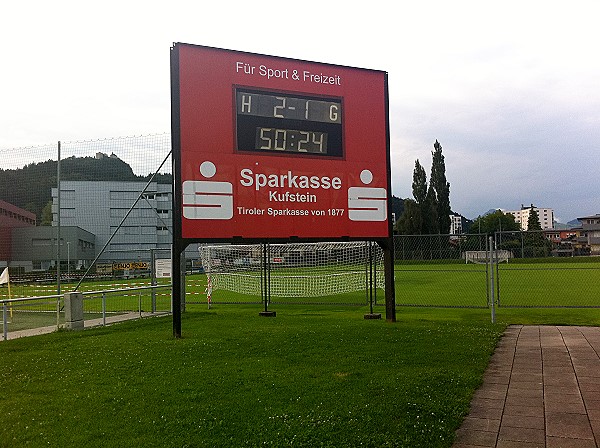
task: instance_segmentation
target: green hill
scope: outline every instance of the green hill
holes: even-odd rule
[[[20,169],[6,170],[0,169],[0,199],[36,214],[38,223],[42,223],[42,210],[51,200],[51,189],[56,187],[57,181],[57,161],[49,160],[44,162],[29,164]],[[71,157],[61,161],[61,181],[147,181],[152,175],[142,176],[135,175],[128,164],[116,157],[105,157],[101,158],[87,157],[79,158]],[[168,174],[155,175],[155,181],[159,183],[171,183],[173,177]]]

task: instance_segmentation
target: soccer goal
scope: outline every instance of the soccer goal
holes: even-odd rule
[[[509,259],[513,257],[512,251],[506,250],[498,250],[490,252],[485,250],[483,251],[465,251],[463,255],[465,259],[465,263],[468,264],[469,262],[477,264],[484,264],[488,263],[491,256],[493,255],[496,263],[504,262],[508,263]]]
[[[304,298],[321,297],[357,291],[364,291],[371,280],[377,288],[385,288],[383,260],[383,250],[376,244],[368,242],[323,242],[319,243],[306,243],[235,245],[203,245],[199,247],[203,268],[209,279],[213,290],[220,289],[250,295],[261,295],[264,284],[265,258],[268,264],[270,295],[274,297],[291,298]],[[268,257],[264,257],[264,250],[268,250]]]

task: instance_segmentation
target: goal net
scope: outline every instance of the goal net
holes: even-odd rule
[[[270,285],[270,295],[276,297],[321,297],[357,291],[365,291],[369,280],[373,280],[374,286],[384,288],[383,250],[377,244],[366,242],[323,242],[311,243],[269,244],[267,251],[268,257],[264,257],[264,251],[267,246],[262,244],[244,245],[203,245],[199,247],[200,255],[204,270],[210,280],[213,290],[221,289],[249,295],[260,295],[264,269],[264,260],[267,259]]]
[[[504,262],[508,263],[509,259],[513,257],[512,251],[506,250],[498,250],[491,252],[483,250],[485,251],[464,251],[465,264],[466,263],[486,264],[493,255],[494,261],[496,263]]]

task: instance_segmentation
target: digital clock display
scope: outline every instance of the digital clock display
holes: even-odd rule
[[[235,91],[237,120],[237,151],[269,151],[339,157],[343,157],[342,134],[342,120],[343,116],[341,100],[241,89]]]

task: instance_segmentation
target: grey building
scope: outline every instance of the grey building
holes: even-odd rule
[[[61,181],[60,222],[61,228],[75,226],[95,235],[96,255],[107,245],[98,261],[107,262],[150,261],[151,249],[160,249],[160,258],[169,258],[172,239],[172,185],[152,182],[144,192],[141,198],[136,202],[147,183],[141,182],[98,181]],[[52,188],[53,227],[58,225],[58,201],[57,188]]]
[[[599,214],[576,218],[582,223],[581,237],[587,240],[587,244],[590,248],[592,255],[600,255],[600,214]]]
[[[45,271],[56,266],[57,255],[57,227],[44,226],[13,228],[12,237],[13,259],[10,264],[12,268],[20,268],[20,272]],[[93,234],[78,227],[60,227],[60,250],[61,270],[66,273],[70,271],[87,268],[96,256],[95,238]]]

